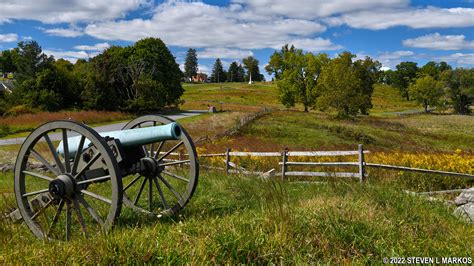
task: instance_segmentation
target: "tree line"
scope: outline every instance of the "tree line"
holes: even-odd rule
[[[44,54],[39,44],[35,41],[25,42],[20,42],[16,48],[2,52],[0,63],[0,69],[4,72],[15,72],[15,88],[11,94],[3,93],[0,98],[0,113],[4,114],[9,110],[37,109],[49,111],[56,111],[62,109],[78,109],[117,110],[137,112],[155,110],[170,106],[177,106],[184,91],[181,85],[182,73],[172,54],[160,39],[152,38],[145,38],[128,47],[113,46],[87,61],[80,59],[74,64],[62,59],[56,60],[51,56]]]
[[[242,60],[243,65],[235,61],[231,62],[226,72],[220,58],[217,58],[214,63],[210,77],[210,81],[215,83],[228,82],[248,82],[249,80],[256,81],[265,81],[263,74],[260,73],[259,62],[256,58],[252,56],[248,56]],[[187,81],[191,81],[198,73],[198,62],[197,53],[195,49],[191,48],[187,50],[184,66],[184,76]]]
[[[314,54],[310,52],[306,53],[292,46],[284,45],[280,51],[273,53],[265,70],[276,79],[281,103],[288,107],[293,107],[297,104],[303,104],[305,112],[310,109],[329,110],[337,111],[339,117],[354,116],[358,114],[366,115],[372,107],[373,84],[378,83],[385,83],[399,90],[400,94],[408,100],[414,100],[418,102],[424,107],[425,111],[429,111],[429,107],[437,107],[441,109],[452,108],[455,113],[462,114],[469,114],[474,100],[474,69],[453,68],[445,62],[429,62],[419,69],[415,62],[402,62],[396,66],[396,70],[381,71],[381,63],[368,57],[364,59],[355,59],[356,55],[346,51],[331,60],[326,53]]]
[[[397,65],[395,70],[389,70],[384,72],[381,81],[398,89],[401,95],[408,100],[415,100],[421,104],[427,112],[429,107],[435,107],[443,109],[451,107],[455,113],[462,114],[469,114],[473,111],[470,108],[474,101],[474,69],[457,68],[453,69],[450,65],[445,62],[436,62],[432,61],[428,62],[422,67],[418,67],[417,63],[406,61]]]

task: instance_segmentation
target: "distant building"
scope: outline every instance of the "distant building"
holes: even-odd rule
[[[208,78],[208,75],[207,75],[203,73],[199,73],[195,76],[193,76],[191,81],[194,82],[207,82]]]

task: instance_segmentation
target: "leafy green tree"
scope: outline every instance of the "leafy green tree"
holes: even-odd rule
[[[269,75],[274,75],[275,79],[278,80],[285,69],[284,56],[285,53],[290,52],[294,53],[296,49],[293,45],[289,48],[287,44],[282,47],[281,51],[277,52],[275,51],[270,58],[269,62],[267,66],[265,66],[265,69]]]
[[[197,54],[195,49],[190,48],[187,52],[185,60],[184,69],[185,67],[184,76],[189,79],[197,75],[198,67],[198,61]]]
[[[368,115],[368,109],[371,109],[373,107],[371,102],[372,98],[373,90],[373,85],[379,81],[381,74],[380,70],[381,66],[380,62],[373,60],[369,57],[367,57],[363,60],[356,60],[353,64],[357,78],[361,80],[361,87],[359,91],[360,97],[360,110],[361,114]]]
[[[4,74],[17,71],[16,70],[16,66],[14,62],[15,59],[14,59],[18,52],[17,48],[12,50],[6,50],[1,52],[0,55],[0,72],[3,72]]]
[[[15,76],[18,83],[22,83],[25,79],[34,78],[37,72],[41,71],[46,68],[50,67],[52,62],[54,61],[54,57],[49,57],[43,53],[41,48],[36,41],[26,42],[18,42],[18,56],[15,57],[15,64],[17,69],[16,76]]]
[[[440,76],[441,76],[441,80],[446,87],[446,92],[452,103],[454,111],[459,114],[466,115],[471,113],[470,107],[474,102],[474,69],[467,69],[459,68],[454,70],[449,69],[442,72]]]
[[[82,95],[86,108],[113,110],[120,109],[130,111],[157,110],[166,106],[174,106],[180,103],[180,98],[184,91],[181,85],[182,73],[172,54],[160,39],[152,38],[146,38],[128,47],[111,47],[91,60],[88,77],[85,83],[85,89]]]
[[[216,83],[225,82],[226,80],[226,74],[223,68],[223,66],[221,60],[218,58],[217,58],[213,66],[213,68],[211,76],[211,81]]]
[[[281,69],[285,69],[278,75],[277,85],[279,90],[279,96],[280,100],[285,106],[290,107],[295,106],[296,102],[303,104],[306,113],[310,107],[314,106],[317,95],[316,92],[316,87],[323,67],[330,61],[326,54],[319,54],[315,56],[311,53],[304,54],[302,50],[294,49],[293,50],[284,52],[282,55]]]
[[[338,117],[345,117],[357,115],[359,113],[366,114],[368,109],[372,108],[371,101],[371,96],[373,91],[372,86],[375,82],[378,69],[381,64],[368,58],[354,62],[351,60],[356,56],[348,52],[343,52],[336,58],[330,61],[322,70],[317,87],[317,92],[319,96],[316,103],[319,108],[323,110],[328,109],[335,109],[338,113]]]
[[[405,62],[402,62],[396,66],[396,69],[392,84],[397,88],[399,89],[402,96],[403,97],[410,101],[410,97],[408,88],[410,83],[411,83],[416,79],[418,70],[417,63],[413,62],[407,62],[409,61]]]
[[[244,65],[244,68],[247,69],[247,75],[246,80],[250,80],[250,76],[252,81],[263,81],[264,79],[263,75],[260,73],[259,66],[259,61],[255,58],[252,56],[248,56],[242,60]]]
[[[409,88],[409,92],[413,97],[416,101],[423,105],[425,112],[428,112],[428,107],[433,106],[437,106],[441,103],[440,99],[443,94],[442,84],[434,79],[432,76],[427,75],[416,79],[414,83],[410,84]]]

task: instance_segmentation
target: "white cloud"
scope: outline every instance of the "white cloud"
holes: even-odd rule
[[[8,34],[0,34],[0,42],[16,42],[18,39],[18,35],[14,33],[10,33]]]
[[[474,53],[454,53],[454,54],[439,56],[433,57],[437,61],[444,61],[448,63],[453,64],[460,66],[465,66],[472,67],[474,64]]]
[[[326,39],[324,39],[317,37],[319,38],[309,39],[310,38],[304,39],[296,39],[289,42],[290,45],[294,45],[296,48],[301,49],[312,52],[317,52],[331,50],[338,50],[343,48],[342,46],[333,44],[330,40]],[[273,47],[274,49],[278,49],[282,47],[280,46],[276,46],[278,47]]]
[[[97,52],[91,53],[84,51],[72,51],[52,50],[43,50],[44,53],[50,56],[54,56],[55,59],[59,59],[62,58],[71,62],[74,63],[79,59],[86,59],[91,58],[97,55],[98,54]]]
[[[208,74],[209,76],[211,72],[209,67],[204,65],[199,65],[198,68],[198,72],[201,73]]]
[[[78,50],[93,51],[102,51],[110,47],[110,44],[106,43],[98,43],[94,45],[80,45],[73,47]]]
[[[469,41],[465,40],[465,35],[441,35],[438,33],[433,33],[435,34],[430,34],[422,36],[412,39],[407,39],[403,41],[403,45],[409,47],[421,48],[425,48],[435,50],[453,50],[470,49],[474,49],[474,41]]]
[[[351,27],[356,28],[379,30],[397,26],[405,26],[417,29],[422,28],[441,28],[464,27],[474,26],[474,8],[446,8],[428,7],[426,8],[384,9],[374,9],[345,14],[338,17],[329,18],[325,20],[329,25],[335,26],[345,24]]]
[[[70,23],[94,21],[100,21],[120,18],[124,17],[126,13],[144,6],[150,6],[151,2],[147,0],[105,0],[83,1],[43,0],[36,0],[33,2],[30,0],[4,0],[1,4],[0,21],[6,22],[17,19],[26,19],[37,20],[46,23]]]
[[[198,51],[198,58],[216,58],[237,59],[241,59],[249,56],[253,56],[253,52],[248,50],[233,49],[223,48],[207,48],[202,51]]]
[[[329,1],[325,0],[314,0],[310,1],[306,0],[235,0],[232,2],[244,5],[244,6],[258,14],[269,15],[275,15],[289,17],[293,18],[312,19],[343,13],[364,10],[371,10],[375,8],[385,8],[404,7],[409,4],[409,0],[360,0],[356,1],[338,0],[333,0]]]
[[[73,28],[53,28],[51,29],[44,29],[44,32],[50,35],[56,36],[67,37],[78,37],[84,35],[84,34],[81,30]]]
[[[184,47],[209,48],[237,48],[243,50],[247,49],[278,48],[287,43],[299,40],[309,39],[315,34],[325,31],[326,27],[317,22],[308,20],[289,18],[279,18],[262,16],[251,16],[248,10],[235,5],[224,7],[210,5],[200,2],[164,2],[158,6],[150,19],[140,19],[111,21],[87,25],[85,32],[94,37],[105,40],[113,40],[136,41],[144,37],[153,36],[159,37],[169,45]],[[333,49],[335,47],[325,45],[326,48]]]

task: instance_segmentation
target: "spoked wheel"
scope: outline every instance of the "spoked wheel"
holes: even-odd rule
[[[146,155],[145,159],[152,170],[147,173],[138,174],[128,177],[126,182],[124,176],[124,198],[123,202],[127,205],[138,211],[159,216],[167,216],[175,214],[185,206],[193,195],[198,182],[199,168],[197,154],[192,140],[186,131],[182,128],[182,133],[180,139],[163,141],[142,146]],[[175,122],[168,118],[155,115],[148,115],[140,117],[129,122],[123,129],[130,129],[134,128],[155,126],[167,124]]]
[[[41,126],[31,133],[24,142],[19,152],[15,166],[14,187],[17,203],[21,214],[26,224],[36,236],[40,238],[66,240],[76,237],[88,236],[108,230],[120,213],[122,201],[122,181],[116,160],[110,148],[102,137],[92,129],[76,122],[68,121],[54,121]],[[74,136],[78,141],[73,143],[69,138]]]

